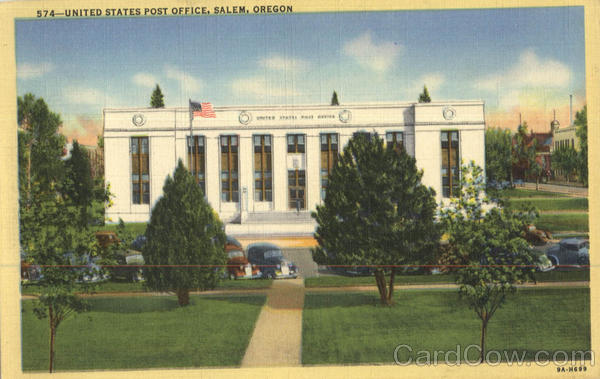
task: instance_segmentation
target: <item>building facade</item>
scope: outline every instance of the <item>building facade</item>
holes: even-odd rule
[[[315,225],[309,214],[325,197],[328,176],[336,157],[355,133],[376,133],[389,144],[402,144],[423,171],[423,184],[435,188],[438,202],[457,193],[458,189],[460,161],[473,161],[485,168],[484,133],[484,104],[480,101],[457,101],[440,103],[396,103],[358,104],[339,106],[274,106],[214,107],[216,118],[191,118],[188,108],[170,108],[104,109],[104,147],[105,177],[113,195],[113,206],[106,210],[107,221],[148,222],[153,204],[160,198],[165,178],[172,173],[180,158],[197,180],[209,202],[225,223],[227,233],[241,235],[282,234],[288,235],[313,234]]]

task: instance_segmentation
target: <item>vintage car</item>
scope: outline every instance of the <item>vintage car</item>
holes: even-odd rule
[[[285,259],[281,250],[279,247],[273,244],[264,242],[250,244],[247,249],[248,259],[253,265],[260,267],[263,277],[275,279],[276,278],[296,278],[298,275],[298,269],[293,263]]]
[[[552,265],[558,268],[579,268],[589,266],[589,240],[578,238],[569,238],[561,240],[558,244],[549,247],[546,252],[546,255],[552,263]]]
[[[252,265],[245,256],[242,245],[234,238],[228,235],[226,240],[225,250],[228,256],[227,267],[227,274],[230,279],[253,279],[262,277],[262,274],[260,270],[256,265]]]

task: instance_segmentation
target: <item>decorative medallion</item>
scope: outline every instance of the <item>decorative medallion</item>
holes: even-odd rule
[[[252,119],[252,117],[250,113],[246,111],[242,111],[239,115],[239,122],[244,125],[247,125]]]
[[[444,119],[449,120],[451,120],[455,118],[456,114],[456,112],[454,108],[450,107],[445,107],[443,110],[443,115]]]
[[[351,119],[351,112],[348,110],[343,110],[339,112],[339,120],[344,123],[346,123],[350,121]]]
[[[145,116],[142,114],[136,114],[132,117],[132,121],[135,126],[142,126],[145,124],[146,120]]]

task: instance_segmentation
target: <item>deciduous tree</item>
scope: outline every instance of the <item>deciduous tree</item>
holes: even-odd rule
[[[588,181],[588,159],[587,116],[587,105],[585,105],[580,111],[576,113],[574,124],[577,128],[576,131],[576,135],[579,140],[580,149],[578,154],[579,158],[579,165],[578,169],[582,182],[587,185]]]
[[[461,196],[452,200],[450,205],[441,210],[440,218],[447,236],[449,245],[445,259],[451,271],[455,271],[460,294],[467,302],[481,320],[480,362],[485,358],[485,343],[488,324],[498,309],[505,303],[507,295],[516,292],[515,283],[533,279],[534,270],[533,257],[528,244],[523,237],[525,227],[533,221],[536,213],[531,209],[516,213],[508,207],[503,208],[495,207],[485,196],[485,185],[482,169],[472,162],[467,166],[463,166],[461,180]]]
[[[148,288],[159,291],[173,291],[177,294],[179,306],[189,305],[189,289],[198,289],[202,290],[214,288],[221,273],[215,266],[226,264],[226,256],[224,251],[225,237],[222,223],[215,215],[194,178],[180,160],[172,178],[168,175],[163,188],[163,195],[153,207],[150,221],[146,230],[147,241],[142,250],[145,264],[150,266],[144,268],[144,275]]]
[[[488,182],[493,180],[498,182],[510,179],[511,163],[511,152],[512,134],[509,129],[489,128],[485,131],[486,174]]]
[[[313,214],[318,224],[315,235],[319,245],[313,252],[314,259],[318,264],[360,266],[373,266],[382,305],[390,305],[392,301],[394,278],[397,271],[396,265],[427,263],[431,261],[438,244],[440,233],[434,222],[436,207],[434,191],[421,183],[422,172],[416,169],[415,160],[402,149],[395,149],[391,146],[385,147],[380,137],[369,138],[364,134],[357,134],[349,142],[334,166],[328,180],[326,198]],[[388,290],[385,275],[386,271],[391,272]]]

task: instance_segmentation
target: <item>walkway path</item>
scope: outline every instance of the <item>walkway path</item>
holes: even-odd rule
[[[576,197],[588,197],[588,188],[584,187],[579,187],[562,185],[539,183],[539,190],[549,192],[561,193]],[[515,188],[522,188],[535,190],[536,186],[534,183],[525,182],[522,186],[518,186]]]
[[[259,316],[252,336],[241,365],[243,367],[301,366],[302,326],[302,313],[304,302],[304,279],[292,279],[290,280],[275,280],[271,288],[267,293],[267,301]]]

